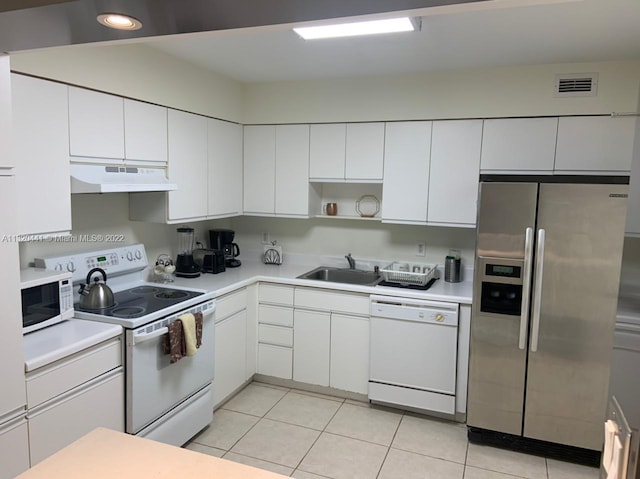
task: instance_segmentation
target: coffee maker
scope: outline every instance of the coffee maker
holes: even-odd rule
[[[215,229],[209,230],[210,242],[210,248],[223,251],[225,262],[225,266],[228,268],[232,268],[240,266],[241,262],[235,257],[239,256],[240,252],[239,246],[235,243],[233,241],[235,234],[234,230],[224,229]]]
[[[195,278],[200,276],[200,267],[194,262],[193,252],[195,243],[194,238],[194,229],[189,227],[182,227],[177,228],[178,236],[178,253],[175,265],[175,274],[177,277],[190,278]]]

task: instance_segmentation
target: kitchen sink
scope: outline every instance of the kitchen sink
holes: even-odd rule
[[[372,286],[380,282],[382,278],[378,272],[345,268],[327,267],[321,266],[299,276],[298,279],[306,279],[330,282],[354,284]]]

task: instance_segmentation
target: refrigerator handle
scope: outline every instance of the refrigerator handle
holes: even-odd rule
[[[519,349],[524,350],[526,346],[527,330],[527,322],[529,313],[530,299],[530,291],[532,264],[533,246],[533,230],[531,227],[527,227],[525,231],[524,265],[523,272],[523,282],[522,297],[519,342]]]
[[[542,288],[544,256],[545,240],[545,230],[541,228],[538,232],[537,244],[536,267],[534,290],[533,299],[534,297],[533,312],[533,316],[531,338],[531,352],[536,352],[538,345],[539,327],[540,323]]]

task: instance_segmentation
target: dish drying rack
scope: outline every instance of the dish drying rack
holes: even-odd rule
[[[400,262],[394,262],[379,271],[383,277],[384,281],[410,285],[423,286],[427,284],[435,275],[437,270],[435,264],[412,263]]]

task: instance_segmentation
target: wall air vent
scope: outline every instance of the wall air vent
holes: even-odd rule
[[[554,96],[559,97],[573,97],[596,96],[597,92],[598,73],[583,73],[581,74],[562,74],[556,75],[555,88],[555,92]]]

